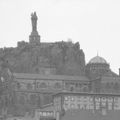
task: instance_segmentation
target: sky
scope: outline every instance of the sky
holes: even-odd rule
[[[120,39],[120,0],[0,0],[0,48],[7,47],[16,47],[18,41],[24,41],[28,42],[30,33],[32,29],[31,24],[31,13],[36,11],[38,17],[37,26],[38,31],[41,37],[41,42],[49,42],[62,41],[67,41],[71,39],[73,43],[78,42],[80,43],[80,48],[84,50],[85,55],[86,63],[88,63],[90,59],[96,56],[97,54],[105,59],[109,63],[112,70],[117,73],[120,66]]]

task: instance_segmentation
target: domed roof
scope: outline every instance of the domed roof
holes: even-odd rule
[[[107,61],[103,58],[97,55],[97,56],[93,58],[89,61],[90,65],[92,63],[100,63],[105,64],[103,63],[107,64]]]

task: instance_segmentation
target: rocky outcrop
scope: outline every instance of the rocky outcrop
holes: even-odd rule
[[[13,70],[13,72],[24,73],[42,73],[41,71],[43,70],[43,75],[44,73],[51,74],[57,74],[76,75],[83,75],[85,71],[85,58],[83,50],[81,49],[79,43],[66,42],[62,41],[53,43],[42,43],[39,45],[33,45],[29,43],[22,41],[23,42],[18,42],[18,43],[17,47],[13,48],[4,48],[0,49],[0,57],[5,59],[10,65]],[[48,72],[44,72],[44,71],[46,71]]]

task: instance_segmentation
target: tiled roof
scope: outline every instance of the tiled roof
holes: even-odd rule
[[[40,80],[38,79],[47,80],[75,80],[80,81],[78,80],[83,81],[89,81],[89,79],[85,76],[74,76],[60,75],[47,75],[35,74],[21,73],[15,73],[13,74],[15,78],[20,79],[27,79],[25,80],[29,79],[28,80],[32,79],[36,79]]]

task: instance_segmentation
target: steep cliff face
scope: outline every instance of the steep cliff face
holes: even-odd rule
[[[84,75],[85,71],[85,59],[84,52],[80,48],[79,43],[72,44],[74,43],[70,42],[62,42],[64,41],[53,43],[42,43],[39,45],[32,45],[23,41],[21,42],[19,42],[17,47],[15,48],[4,48],[0,50],[0,57],[5,59],[10,65],[14,72],[24,73],[28,73],[53,74],[57,74],[76,75]]]

